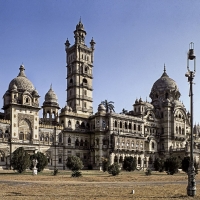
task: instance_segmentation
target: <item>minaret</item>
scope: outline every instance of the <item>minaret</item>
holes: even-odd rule
[[[85,113],[89,114],[93,113],[93,109],[92,104],[93,100],[92,95],[93,87],[92,89],[93,69],[94,49],[95,43],[93,37],[90,43],[90,47],[85,46],[85,40],[86,32],[82,23],[80,20],[76,27],[74,34],[75,42],[73,46],[71,46],[67,38],[65,45],[67,69],[67,103],[73,110],[73,112],[80,113]]]

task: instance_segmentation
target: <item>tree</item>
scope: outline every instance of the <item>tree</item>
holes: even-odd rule
[[[131,156],[127,157],[125,157],[124,160],[123,165],[123,169],[127,171],[134,171],[136,168],[136,164],[137,166],[136,162],[136,158],[134,158]]]
[[[128,111],[127,110],[123,108],[122,110],[122,114],[126,114]]]
[[[182,171],[186,172],[187,174],[189,166],[190,158],[188,155],[186,158],[185,156],[181,163],[181,165]]]
[[[120,172],[119,165],[116,163],[113,164],[109,166],[108,167],[108,173],[113,175],[114,176],[118,175]]]
[[[165,164],[164,166],[165,161],[164,160],[160,158],[156,158],[154,162],[154,167],[155,171],[163,172],[165,169]]]
[[[72,177],[77,177],[81,176],[81,172],[78,171],[83,168],[83,164],[79,157],[75,156],[70,156],[67,158],[67,162],[66,165],[72,172]]]
[[[25,151],[23,147],[20,147],[16,149],[13,153],[13,155],[11,161],[11,165],[13,168],[13,170],[17,170],[20,173],[24,172],[26,169],[30,167],[30,158],[29,154]]]
[[[41,152],[37,152],[37,153],[30,156],[31,164],[30,169],[32,170],[34,166],[33,165],[32,161],[33,159],[37,159],[38,163],[37,162],[36,168],[38,169],[38,173],[39,172],[43,171],[46,166],[47,166],[48,162],[48,160],[46,156]]]
[[[102,168],[103,172],[109,171],[108,170],[109,163],[108,159],[103,157],[102,160]]]
[[[190,158],[188,155],[186,158],[185,156],[181,163],[181,165],[182,171],[186,172],[187,174],[190,162]],[[198,174],[198,170],[199,166],[197,162],[194,162],[195,173]]]
[[[115,112],[113,103],[114,105],[114,102],[113,101],[109,101],[109,102],[106,100],[102,101],[101,104],[103,104],[105,107],[106,108],[106,112],[109,112],[107,111],[111,110]]]
[[[165,170],[166,170],[168,174],[172,175],[178,172],[179,167],[180,169],[181,164],[181,160],[179,158],[175,157],[170,157],[166,159],[165,164]]]

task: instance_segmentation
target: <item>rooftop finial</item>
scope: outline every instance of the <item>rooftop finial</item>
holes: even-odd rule
[[[80,18],[79,23],[81,23],[81,15]]]
[[[52,91],[52,84],[51,82],[50,88]]]
[[[166,72],[166,67],[164,62],[164,72]]]
[[[24,72],[25,69],[23,64],[22,62],[22,66],[21,64],[19,70],[21,71],[19,72],[18,76],[26,77],[25,73]]]

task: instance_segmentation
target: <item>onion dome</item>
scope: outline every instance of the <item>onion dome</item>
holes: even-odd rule
[[[31,94],[34,89],[35,91],[35,89],[32,83],[26,76],[24,70],[25,72],[25,69],[23,65],[21,65],[19,69],[20,69],[20,71],[17,77],[15,78],[10,82],[8,90],[10,90],[10,91],[14,89],[16,89],[20,92],[29,91]]]
[[[98,112],[105,112],[106,110],[105,106],[103,104],[99,104],[98,108]]]
[[[58,106],[59,107],[58,103],[58,99],[56,94],[55,93],[52,88],[52,85],[51,85],[49,90],[46,94],[45,96],[45,100],[43,104],[43,107],[45,105]]]
[[[46,94],[45,97],[45,102],[52,102],[57,103],[58,98],[57,97],[57,96],[53,90],[52,89],[52,85],[49,90]]]
[[[150,98],[153,100],[158,99],[160,96],[160,99],[163,99],[164,96],[166,99],[169,98],[171,99],[172,98],[176,100],[178,100],[180,96],[180,93],[177,85],[175,81],[168,76],[166,72],[165,65],[164,68],[164,72],[160,78],[154,83],[152,89],[151,88]]]

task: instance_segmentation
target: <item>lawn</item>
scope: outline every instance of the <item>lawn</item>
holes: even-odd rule
[[[12,171],[4,171],[0,171],[0,182],[1,188],[0,199],[11,200],[25,199],[30,200],[41,199],[39,200],[47,199],[55,200],[64,199],[70,200],[81,199],[91,200],[90,199],[100,200],[107,199],[105,200],[132,199],[143,199],[147,200],[152,199],[154,200],[159,199],[177,199],[175,200],[184,199],[200,199],[199,185],[200,181],[200,175],[196,175],[197,187],[197,194],[194,198],[186,196],[187,179],[187,175],[182,172],[175,175],[168,175],[164,173],[153,172],[151,176],[146,176],[144,172],[126,172],[122,171],[119,176],[112,176],[107,173],[94,170],[90,171],[82,171],[83,176],[79,178],[71,178],[70,171],[59,171],[58,176],[53,176],[51,171],[45,171],[33,177],[30,171],[23,174],[19,174]]]

